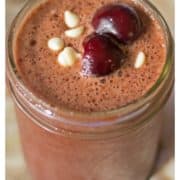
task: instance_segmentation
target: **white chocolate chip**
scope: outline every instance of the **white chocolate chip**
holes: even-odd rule
[[[85,28],[83,27],[85,26],[80,26],[78,27],[73,29],[67,30],[65,31],[65,35],[68,37],[73,38],[77,38],[81,35],[83,34]]]
[[[146,57],[145,56],[144,51],[143,53],[142,51],[138,53],[134,66],[137,70],[138,69],[142,67],[145,62]]]
[[[76,55],[77,59],[81,59],[82,58],[82,54],[80,53],[76,53]]]
[[[61,38],[55,37],[51,39],[48,41],[48,46],[51,50],[55,51],[59,51],[63,49],[64,47],[64,42]]]
[[[60,52],[58,56],[58,60],[59,64],[65,67],[68,67],[73,65],[76,61],[76,60],[80,58],[80,54],[76,52],[74,48],[70,47],[66,47],[62,52]]]
[[[78,15],[70,11],[65,11],[64,15],[64,19],[66,24],[69,28],[73,28],[79,25],[80,19]]]

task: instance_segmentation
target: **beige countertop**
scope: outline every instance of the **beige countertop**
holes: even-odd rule
[[[23,158],[22,152],[21,151],[18,133],[16,121],[16,117],[14,111],[14,106],[11,98],[7,93],[6,106],[6,123],[7,121],[6,128],[6,180],[28,180],[30,179],[27,172]],[[168,112],[164,112],[164,116],[166,119],[162,142],[162,147],[160,155],[158,159],[157,165],[156,172],[150,180],[174,180],[174,160],[173,156],[174,148],[174,124],[172,123],[174,107],[173,99],[172,97],[168,105]],[[152,0],[165,17],[168,23],[173,35],[174,33],[174,0]],[[22,5],[25,0],[6,0],[7,8],[7,20],[6,24],[8,30],[9,24],[10,26],[11,21],[15,15],[22,6]],[[171,120],[172,121],[168,121],[168,119]]]

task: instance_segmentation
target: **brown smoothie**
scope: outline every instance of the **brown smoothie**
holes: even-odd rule
[[[85,37],[94,31],[91,26],[91,21],[97,9],[105,5],[115,1],[109,0],[101,0],[97,1],[93,0],[85,0],[87,1],[75,0],[72,4],[71,0],[52,0],[44,3],[29,13],[25,19],[23,25],[19,28],[15,48],[15,57],[21,77],[27,86],[39,97],[50,104],[59,108],[64,107],[68,109],[80,111],[105,111],[119,108],[135,101],[139,99],[146,94],[159,78],[166,60],[166,48],[164,34],[157,20],[153,18],[149,12],[146,12],[144,8],[130,0],[118,2],[125,2],[136,8],[142,19],[143,25],[144,25],[142,34],[131,44],[121,47],[126,55],[123,65],[115,72],[103,77],[88,77],[86,78],[80,74],[81,60],[73,66],[69,68],[65,68],[59,65],[57,61],[57,57],[58,53],[55,53],[48,48],[47,43],[50,38],[57,37],[63,38],[66,44],[72,46],[79,52],[83,53],[82,43]],[[64,12],[67,10],[71,10],[80,16],[80,24],[85,26],[86,29],[83,35],[76,39],[68,38],[64,35],[64,31],[68,29],[64,22]],[[135,61],[137,56],[140,51],[144,52],[146,56],[146,62],[139,70],[134,68]]]
[[[157,152],[160,138],[162,120],[161,111],[158,111],[163,105],[168,97],[168,94],[172,85],[171,80],[172,73],[168,73],[168,68],[165,76],[168,76],[160,88],[153,88],[156,93],[147,101],[141,105],[138,103],[157,82],[163,70],[167,59],[166,55],[168,51],[166,35],[168,38],[168,27],[163,28],[154,9],[146,1],[122,0],[117,1],[109,0],[42,0],[40,5],[37,6],[37,1],[29,1],[28,3],[32,8],[23,10],[20,14],[16,23],[16,28],[12,29],[14,34],[12,46],[15,69],[16,69],[17,81],[13,79],[13,76],[9,75],[9,84],[16,103],[16,108],[22,145],[27,165],[33,180],[146,180],[150,175]],[[84,53],[82,43],[86,37],[93,32],[91,21],[96,11],[103,6],[115,2],[121,2],[135,8],[141,18],[143,26],[141,34],[136,40],[129,44],[121,44],[120,47],[124,53],[122,65],[115,71],[105,76],[96,77],[88,76],[83,76],[81,72],[81,58],[73,66],[65,68],[58,63],[57,59],[59,52],[54,52],[48,48],[48,41],[54,37],[59,37],[63,39],[66,45],[75,48],[77,52]],[[80,18],[80,25],[85,26],[85,31],[83,35],[76,39],[68,38],[64,35],[64,31],[68,29],[64,22],[64,13],[67,9],[76,13]],[[137,69],[134,66],[137,55],[141,51],[146,55],[145,62],[141,68]],[[56,109],[70,110],[68,116],[56,114]],[[31,93],[27,93],[23,88],[22,82]],[[45,103],[50,105],[48,109],[43,108]],[[119,109],[123,111],[110,111]],[[38,97],[38,100],[31,95]],[[92,122],[88,120],[92,118]]]

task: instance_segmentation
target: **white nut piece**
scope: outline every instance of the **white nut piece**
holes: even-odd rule
[[[66,47],[63,51],[59,53],[58,58],[58,63],[63,66],[66,67],[68,67],[74,65],[74,64],[76,61],[76,60],[80,58],[80,54],[76,52],[74,48],[70,47]]]
[[[64,47],[64,42],[61,38],[55,37],[53,38],[51,38],[48,42],[48,46],[51,50],[55,51],[59,51],[63,49]]]
[[[145,62],[146,57],[144,53],[144,51],[143,53],[142,51],[138,53],[134,66],[137,70],[138,69],[142,67]]]
[[[68,37],[73,38],[77,38],[83,34],[85,29],[84,26],[80,26],[78,27],[73,29],[67,30],[65,31],[65,35]]]
[[[64,15],[64,19],[65,23],[69,28],[73,28],[79,25],[80,19],[78,15],[70,11],[65,11]]]

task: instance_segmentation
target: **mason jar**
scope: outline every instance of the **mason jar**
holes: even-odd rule
[[[158,80],[146,95],[135,102],[121,108],[104,112],[81,113],[64,108],[58,109],[50,106],[36,96],[24,85],[18,72],[16,63],[13,52],[14,42],[17,31],[26,14],[43,1],[31,0],[26,3],[13,22],[9,32],[8,43],[7,76],[7,80],[8,86],[13,98],[15,105],[21,141],[25,159],[33,180],[135,180],[145,180],[150,174],[156,157],[161,134],[161,129],[163,121],[162,113],[164,110],[166,101],[167,101],[172,90],[174,77],[173,52],[173,41],[168,27],[165,21],[158,11],[149,1],[139,0],[157,19],[162,27],[165,35],[167,52],[164,68]]]

